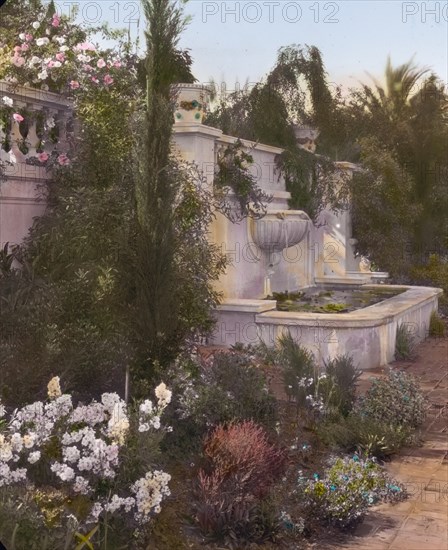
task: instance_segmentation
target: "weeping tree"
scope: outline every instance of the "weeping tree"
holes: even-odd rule
[[[207,242],[207,228],[212,218],[211,201],[194,167],[182,164],[171,154],[171,143],[175,96],[172,85],[180,79],[194,81],[190,71],[191,59],[177,47],[181,33],[187,22],[180,5],[172,0],[143,0],[146,23],[147,56],[144,72],[146,76],[146,100],[140,122],[142,131],[136,147],[136,200],[137,224],[135,274],[136,278],[136,333],[140,355],[135,374],[140,380],[147,379],[168,365],[185,345],[199,334],[212,328],[211,307],[217,303],[218,296],[212,289],[211,282],[219,276],[224,264],[218,250]]]
[[[284,148],[284,152],[277,160],[278,167],[284,176],[287,188],[291,193],[290,207],[304,209],[316,222],[321,209],[330,203],[335,209],[342,207],[343,201],[332,184],[336,170],[332,159],[344,158],[346,141],[340,139],[340,134],[345,132],[338,96],[332,93],[320,51],[314,46],[291,45],[280,49],[276,64],[267,76],[253,87],[222,98],[214,111],[204,123],[221,128],[227,134]],[[324,156],[317,156],[298,146],[294,131],[295,124],[302,124],[318,127],[320,131],[319,150]]]

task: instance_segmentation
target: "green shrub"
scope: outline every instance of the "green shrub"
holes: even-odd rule
[[[410,427],[390,425],[363,417],[359,414],[352,413],[346,418],[340,417],[336,420],[320,424],[317,429],[319,436],[325,444],[336,450],[349,453],[357,451],[366,456],[372,456],[383,459],[397,453],[402,447],[416,443],[414,432]]]
[[[446,332],[446,326],[444,322],[436,311],[432,311],[430,319],[429,331],[429,335],[433,337],[444,337]]]
[[[394,426],[403,426],[415,429],[423,423],[425,416],[425,399],[415,378],[402,371],[395,370],[390,368],[387,376],[374,379],[371,386],[363,397],[359,401],[356,406],[356,411],[363,417],[379,423]]]
[[[317,393],[322,397],[323,402],[327,404],[328,409],[336,411],[346,417],[350,412],[356,399],[356,386],[361,373],[355,366],[352,358],[347,355],[340,355],[329,361],[325,362],[325,378],[319,380]]]
[[[406,324],[400,324],[397,328],[396,336],[395,355],[395,360],[403,360],[412,359],[415,355],[415,351],[416,343],[415,338],[410,329]]]
[[[247,352],[241,352],[230,351],[216,353],[206,360],[199,364],[189,365],[188,369],[198,372],[179,380],[178,368],[177,370],[178,383],[173,383],[181,398],[176,408],[183,419],[181,423],[188,423],[190,432],[202,436],[204,432],[221,423],[236,420],[252,420],[269,428],[273,428],[277,418],[277,402],[274,396],[269,390],[265,374],[257,365],[256,358]],[[186,369],[184,364],[182,370]]]
[[[439,300],[439,309],[443,314],[448,315],[448,260],[437,254],[431,254],[426,265],[414,267],[411,271],[411,275],[414,283],[420,285],[431,286],[443,289],[444,293]]]
[[[307,406],[307,397],[314,394],[317,370],[313,354],[295,342],[291,335],[288,333],[283,335],[279,338],[277,343],[274,361],[282,370],[284,387],[286,395],[295,402],[298,408]]]
[[[313,480],[302,480],[306,506],[316,519],[331,523],[343,529],[350,527],[362,520],[369,506],[379,502],[395,502],[405,498],[405,491],[387,476],[383,469],[372,459],[360,459],[356,454],[352,457],[337,458],[331,466],[325,470],[322,477],[315,473]]]

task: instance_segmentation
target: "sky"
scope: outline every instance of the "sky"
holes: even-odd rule
[[[181,39],[180,46],[190,49],[194,60],[193,71],[199,82],[207,82],[211,79],[231,90],[246,82],[255,83],[269,71],[275,63],[277,52],[280,47],[292,44],[305,44],[317,46],[320,50],[331,82],[348,87],[371,82],[367,72],[381,79],[389,54],[394,66],[407,62],[413,56],[416,64],[433,69],[446,83],[448,79],[448,0],[430,1],[372,0],[304,1],[273,0],[245,1],[189,0],[184,11],[192,18]],[[129,27],[132,36],[142,35],[144,20],[140,4],[137,0],[122,1],[58,0],[64,12],[73,4],[79,4],[79,17],[88,22],[108,21],[113,28]]]

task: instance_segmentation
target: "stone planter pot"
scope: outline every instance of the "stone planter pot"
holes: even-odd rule
[[[175,123],[202,123],[204,117],[208,108],[210,93],[210,89],[201,84],[177,84],[173,87],[173,91],[176,96],[176,102],[174,116]]]

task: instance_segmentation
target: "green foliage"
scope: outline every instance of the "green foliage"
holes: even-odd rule
[[[330,416],[317,426],[318,433],[324,442],[332,447],[345,452],[352,452],[357,451],[380,458],[386,457],[396,453],[404,446],[417,443],[416,430],[424,421],[425,413],[425,400],[415,380],[410,376],[400,371],[395,371],[391,369],[386,377],[375,379],[365,395],[357,400],[348,415]],[[350,399],[355,396],[352,392]],[[340,412],[345,413],[343,408]]]
[[[291,194],[288,205],[293,209],[304,209],[316,224],[323,208],[329,205],[335,210],[345,208],[347,199],[346,186],[334,182],[338,180],[343,181],[346,177],[343,171],[338,170],[336,166],[330,159],[310,152],[295,145],[287,147],[283,153],[277,157],[277,166],[284,177],[286,188]]]
[[[413,267],[411,271],[411,276],[414,282],[421,285],[432,286],[443,289],[444,293],[439,299],[439,310],[446,315],[448,314],[448,261],[440,255],[436,254],[431,254],[428,259],[424,264]]]
[[[412,330],[406,323],[398,325],[396,333],[395,356],[396,360],[404,360],[413,359],[415,356],[415,350],[416,344],[415,337],[412,333]]]
[[[295,401],[298,409],[307,406],[307,395],[313,395],[316,375],[316,366],[313,354],[295,342],[290,333],[286,333],[279,338],[277,343],[276,350],[275,363],[282,368],[283,380],[285,391],[288,397]]]
[[[355,455],[351,458],[337,458],[331,466],[323,472],[322,478],[316,473],[313,480],[305,482],[303,490],[306,501],[306,505],[315,518],[325,522],[329,522],[343,529],[351,527],[363,519],[368,507],[379,502],[397,502],[406,498],[405,490],[392,480],[388,476],[380,466],[372,459],[368,458],[364,460]]]
[[[234,222],[240,221],[246,217],[251,217],[257,220],[266,214],[267,206],[272,200],[272,196],[267,194],[259,188],[255,177],[251,174],[249,169],[253,162],[253,156],[244,151],[242,142],[238,139],[236,142],[228,146],[220,156],[219,154],[217,164],[218,170],[214,179],[215,191],[224,193],[225,195],[219,207],[220,211]],[[226,190],[232,190],[239,205],[238,209],[235,208],[234,201],[226,199]]]
[[[409,256],[405,253],[412,233],[415,221],[422,209],[414,203],[412,196],[412,187],[410,179],[403,177],[403,168],[393,151],[387,146],[381,143],[375,138],[367,138],[361,141],[363,171],[355,173],[350,183],[351,197],[351,208],[353,224],[353,232],[358,240],[357,248],[360,253],[372,259],[384,269],[388,270],[393,276],[403,276],[409,269]],[[386,240],[388,245],[384,246]]]
[[[224,262],[216,247],[211,246],[207,240],[207,230],[212,217],[212,203],[198,174],[193,172],[193,167],[182,166],[171,153],[171,139],[173,119],[173,99],[170,88],[174,79],[173,65],[178,57],[177,44],[186,22],[181,8],[173,0],[145,0],[143,6],[147,20],[146,105],[140,119],[141,134],[137,140],[134,158],[136,169],[135,187],[136,207],[136,234],[134,263],[136,296],[135,309],[135,330],[139,359],[134,370],[135,379],[150,378],[157,368],[165,369],[187,342],[213,326],[210,312],[218,297],[210,284],[222,271]]]
[[[377,264],[397,278],[413,277],[410,269],[414,265],[425,265],[431,252],[437,249],[443,255],[447,249],[445,214],[448,206],[447,183],[448,167],[445,151],[448,128],[446,124],[446,107],[448,98],[442,82],[433,74],[427,75],[427,71],[418,69],[411,61],[394,69],[389,59],[386,69],[386,88],[365,86],[352,94],[346,106],[347,122],[351,128],[352,138],[357,140],[361,149],[361,160],[368,171],[368,175],[356,176],[351,187],[355,217],[354,231],[359,242],[359,252],[370,257]],[[417,80],[420,84],[418,93],[413,93]],[[388,243],[387,247],[383,246],[385,235]]]
[[[367,418],[361,414],[352,412],[346,417],[340,416],[335,418],[331,416],[327,421],[317,424],[317,433],[325,444],[336,450],[349,453],[357,451],[367,456],[373,456],[379,459],[383,459],[399,452],[402,447],[412,445],[417,443],[413,429],[406,426],[388,424]]]
[[[352,357],[346,355],[342,355],[334,358],[325,363],[325,370],[326,378],[319,381],[319,394],[328,407],[337,410],[341,415],[346,416],[351,412],[356,399],[356,392],[357,382],[362,372],[355,367]]]
[[[411,376],[402,371],[395,370],[391,368],[386,377],[376,378],[372,381],[372,385],[357,405],[357,410],[362,416],[378,422],[396,426],[407,426],[413,429],[417,428],[423,423],[425,416],[425,400],[416,380]]]
[[[215,354],[202,365],[199,379],[193,387],[193,391],[196,395],[188,408],[188,412],[203,429],[225,422],[236,420],[252,420],[262,425],[273,427],[277,417],[277,405],[275,397],[269,391],[265,376],[256,363],[253,356],[237,352],[223,352]]]
[[[253,88],[234,93],[227,97],[221,98],[219,105],[204,121],[207,125],[218,127],[227,134],[284,148],[285,150],[277,160],[277,167],[285,178],[287,188],[291,193],[290,207],[304,209],[313,219],[317,219],[318,213],[328,202],[336,208],[341,208],[345,199],[333,183],[334,176],[339,172],[331,160],[314,155],[298,147],[293,128],[296,123],[314,123],[321,129],[333,133],[338,126],[335,114],[336,103],[330,92],[320,52],[317,48],[296,45],[283,48],[279,51],[276,65],[263,81],[256,84]]]
[[[55,171],[51,186],[42,189],[48,204],[45,214],[37,219],[25,244],[17,254],[22,270],[6,270],[11,260],[8,250],[2,254],[1,291],[2,295],[0,349],[2,396],[16,405],[27,400],[52,374],[63,376],[71,390],[80,398],[101,389],[123,389],[126,366],[132,365],[135,376],[134,392],[144,391],[141,381],[155,371],[154,361],[164,366],[190,341],[213,326],[210,312],[218,297],[210,282],[218,277],[224,266],[223,256],[207,239],[208,226],[212,218],[212,201],[194,167],[177,163],[170,155],[172,115],[170,97],[160,96],[160,88],[168,93],[167,68],[159,65],[168,59],[164,48],[160,44],[152,49],[149,56],[158,68],[149,63],[157,75],[154,81],[159,90],[150,101],[152,115],[137,115],[143,94],[132,57],[126,57],[128,72],[109,89],[91,89],[78,95],[75,102],[76,115],[80,128],[75,140],[71,166]],[[154,14],[158,22],[148,32],[162,40],[160,33],[171,36],[175,29],[182,26],[180,12],[169,2],[154,2]],[[149,188],[143,146],[155,152],[149,163],[154,171]],[[159,24],[165,13],[169,21],[165,29]],[[182,52],[175,50],[173,59],[178,59]],[[147,134],[152,142],[151,148],[145,141]],[[165,107],[158,111],[155,100]]]
[[[435,310],[431,314],[430,320],[429,331],[429,335],[433,337],[444,337],[446,333],[446,325],[442,318],[438,314]]]

